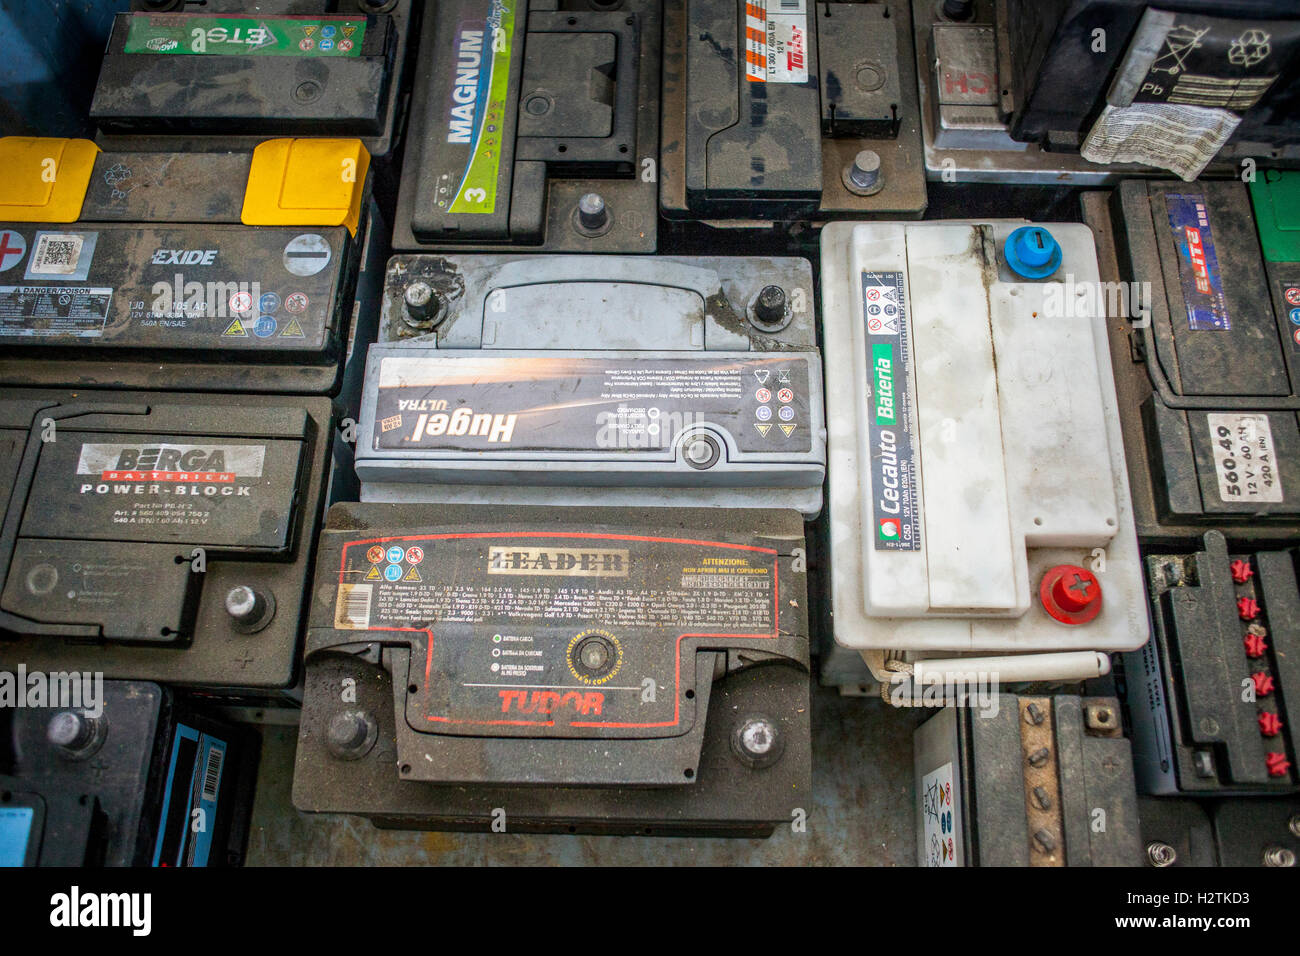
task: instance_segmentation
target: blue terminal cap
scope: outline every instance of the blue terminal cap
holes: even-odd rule
[[[1003,251],[1007,263],[1013,272],[1027,279],[1043,279],[1057,271],[1062,261],[1062,250],[1055,238],[1045,229],[1039,226],[1027,226],[1016,229],[1006,240]]]

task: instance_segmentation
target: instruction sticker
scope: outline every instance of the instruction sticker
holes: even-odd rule
[[[34,337],[59,335],[81,338],[97,338],[102,336],[113,293],[113,288],[26,285],[22,286],[0,286],[0,336]]]
[[[1207,417],[1220,498],[1225,503],[1278,503],[1284,500],[1273,437],[1267,415],[1261,413],[1247,414],[1208,413]]]
[[[922,777],[920,793],[925,860],[928,867],[955,867],[959,865],[954,827],[955,813],[955,800],[953,790],[953,764],[949,762]]]
[[[868,422],[874,527],[872,533],[875,550],[915,551],[920,549],[919,519],[916,498],[915,426],[909,404],[910,343],[906,311],[904,278],[902,272],[862,272],[864,324],[867,332],[868,400]]]
[[[220,17],[197,15],[136,13],[131,19],[123,52],[129,54],[250,55],[270,55],[312,57],[360,57],[366,25],[365,18],[329,17]]]
[[[748,81],[792,84],[805,83],[809,77],[807,62],[808,38],[806,0],[748,0],[745,11],[746,77]]]
[[[1178,254],[1180,279],[1187,312],[1189,330],[1231,330],[1231,325],[1206,202],[1202,195],[1167,193],[1165,198],[1170,224]]]

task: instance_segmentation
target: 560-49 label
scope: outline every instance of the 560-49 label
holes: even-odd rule
[[[1211,413],[1207,415],[1220,499],[1225,502],[1275,503],[1284,501],[1273,438],[1267,415],[1261,414],[1233,414]]]

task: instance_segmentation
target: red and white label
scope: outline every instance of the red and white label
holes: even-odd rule
[[[2,230],[0,234],[0,271],[5,271],[21,262],[27,250],[26,241],[22,235],[12,230]]]
[[[806,0],[748,0],[745,7],[745,78],[751,82],[788,83],[802,83],[808,80],[808,38]]]

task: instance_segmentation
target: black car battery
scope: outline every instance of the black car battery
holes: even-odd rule
[[[422,54],[414,83],[409,137],[395,219],[394,249],[500,250],[520,247],[577,252],[654,252],[657,239],[658,138],[661,6],[657,0],[450,0],[428,9],[421,36]]]

